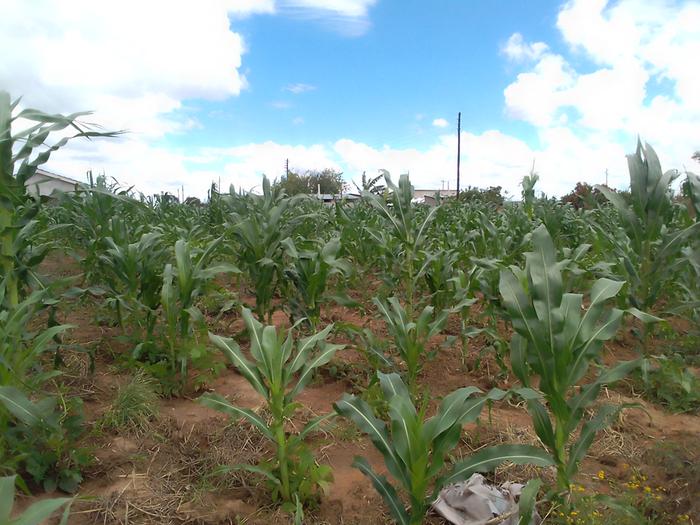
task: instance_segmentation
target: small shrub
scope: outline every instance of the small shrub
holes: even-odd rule
[[[676,354],[669,356],[661,356],[657,358],[654,366],[643,375],[640,371],[637,375],[638,379],[641,384],[645,397],[664,406],[673,412],[681,413],[688,412],[694,412],[700,409],[700,380],[694,372],[690,370],[683,356]]]

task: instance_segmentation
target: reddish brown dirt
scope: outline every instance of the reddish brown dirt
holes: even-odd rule
[[[161,419],[149,434],[135,437],[104,430],[85,439],[94,450],[95,462],[88,470],[80,494],[97,499],[80,504],[71,522],[78,525],[92,523],[199,523],[203,524],[236,523],[291,523],[289,516],[273,509],[262,487],[249,476],[217,486],[207,486],[207,475],[222,458],[237,462],[269,454],[265,444],[251,443],[252,430],[236,423],[220,441],[219,436],[228,423],[224,416],[197,403],[196,396],[166,399],[161,401]],[[696,415],[674,415],[637,398],[614,391],[604,392],[611,402],[638,402],[644,409],[627,409],[618,423],[596,443],[582,466],[579,483],[604,493],[607,489],[595,477],[600,470],[623,483],[632,468],[642,469],[651,482],[664,486],[672,483],[664,464],[648,459],[659,443],[700,444],[700,418]],[[365,456],[381,473],[385,471],[380,454],[348,424],[342,421],[314,439],[318,460],[332,466],[334,479],[318,508],[309,512],[306,523],[363,524],[390,523],[383,504],[367,479],[351,465],[355,455]],[[96,325],[94,305],[88,300],[83,304],[76,302],[61,310],[61,320],[76,325],[66,340],[94,351],[97,359],[95,375],[83,370],[66,374],[76,380],[68,385],[84,395],[87,418],[94,423],[109,405],[117,385],[129,376],[112,365],[113,355],[129,350],[128,345],[116,341],[117,329]],[[498,368],[494,358],[486,356],[477,370],[466,373],[458,341],[451,349],[438,351],[435,359],[426,365],[419,381],[430,389],[433,401],[460,386],[475,385],[483,389],[512,386],[513,378],[496,378]],[[459,454],[467,454],[485,442],[504,441],[536,442],[525,408],[502,402],[483,414],[478,424],[469,425]],[[351,388],[352,380],[330,375],[330,366],[362,372],[367,366],[346,335],[338,335],[337,342],[347,345],[298,398],[305,408],[300,413],[300,419],[332,411],[332,404]],[[263,400],[241,376],[229,367],[206,387],[245,408],[260,409]],[[323,311],[324,322],[341,322],[370,327],[376,334],[385,335],[383,324],[369,315],[331,305]],[[607,350],[605,363],[636,357],[633,341],[626,330]],[[473,364],[485,341],[478,337],[471,341],[466,361]],[[56,275],[71,274],[60,263],[49,261],[43,266]],[[228,336],[243,330],[241,320],[228,319]],[[525,475],[517,469],[496,474],[499,481]],[[276,325],[289,326],[288,317],[280,310],[272,317]],[[243,459],[235,454],[248,454],[249,449],[256,449]],[[22,498],[22,507],[34,499]],[[686,506],[678,511],[694,512]],[[208,463],[196,463],[206,456]]]

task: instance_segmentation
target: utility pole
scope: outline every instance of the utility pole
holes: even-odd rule
[[[605,174],[605,186],[608,187],[608,170],[606,167]]]
[[[285,165],[285,171],[286,175],[285,175],[288,180],[289,176],[289,160],[287,157]]]
[[[456,194],[458,198],[460,191],[460,167],[461,145],[461,112],[458,112],[458,116],[457,139],[457,181]]]

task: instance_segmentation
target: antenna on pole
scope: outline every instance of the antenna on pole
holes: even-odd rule
[[[608,185],[608,170],[606,167],[605,172],[605,183],[606,187],[610,187]]]
[[[285,165],[285,171],[286,175],[285,175],[288,180],[289,176],[289,160],[287,157]]]
[[[458,112],[458,116],[457,139],[457,181],[456,194],[458,198],[460,191],[460,168],[461,146],[461,112]]]

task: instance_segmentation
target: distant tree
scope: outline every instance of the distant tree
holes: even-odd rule
[[[698,162],[700,162],[700,150],[698,150],[692,155],[692,159]]]
[[[504,198],[502,194],[502,186],[492,186],[487,189],[478,188],[470,186],[461,190],[459,196],[459,201],[470,202],[475,202],[495,204],[497,206],[503,206]]]
[[[384,177],[384,172],[380,172],[377,176],[370,178],[367,177],[366,172],[362,172],[361,187],[354,182],[353,183],[359,192],[366,191],[378,195],[383,194],[386,188],[385,186],[377,183]]]
[[[279,181],[275,182],[275,186],[283,188],[288,195],[305,194],[317,194],[320,184],[320,192],[324,194],[340,194],[346,186],[341,172],[328,168],[321,171],[313,170],[309,170],[302,174],[291,171]]]
[[[574,208],[579,209],[583,208],[590,209],[602,204],[603,204],[607,201],[600,191],[594,188],[586,182],[578,182],[575,187],[575,189],[561,198],[561,202],[571,204]]]

